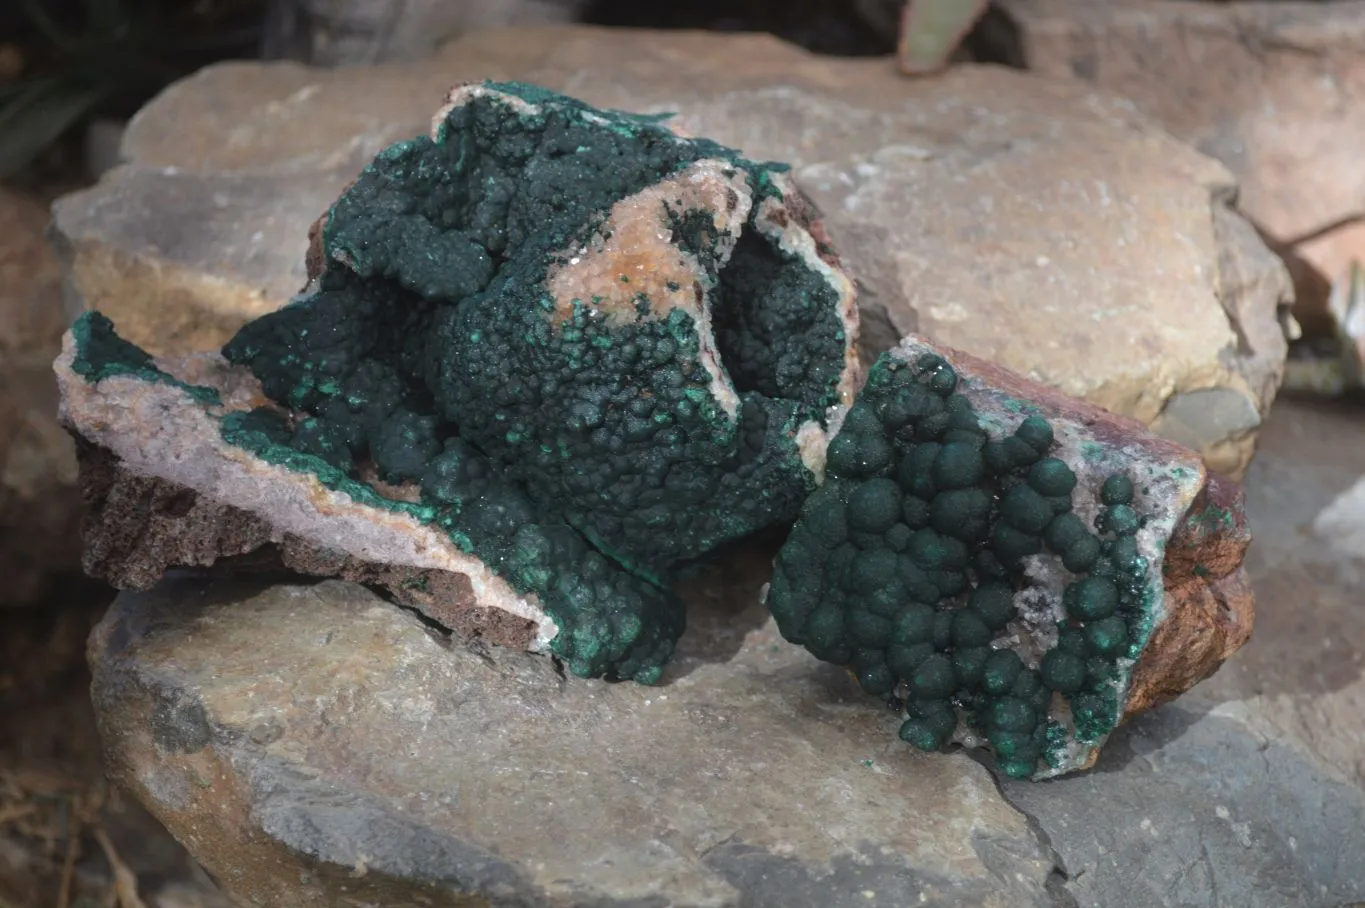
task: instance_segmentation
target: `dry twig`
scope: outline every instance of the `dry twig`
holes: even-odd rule
[[[116,895],[119,908],[148,908],[139,895],[136,874],[120,857],[107,833],[101,824],[96,823],[91,830],[93,836],[102,849],[111,867],[113,876],[113,890]]]

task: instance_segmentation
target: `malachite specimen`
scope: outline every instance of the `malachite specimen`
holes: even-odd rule
[[[457,87],[429,135],[393,145],[379,154],[321,220],[307,288],[285,307],[245,326],[222,350],[228,362],[254,373],[270,403],[253,409],[215,412],[222,439],[264,461],[316,477],[325,487],[377,509],[399,512],[438,529],[543,608],[560,630],[550,646],[576,674],[656,682],[685,621],[670,585],[679,567],[736,538],[792,521],[821,476],[827,420],[847,407],[859,382],[853,288],[781,164],[754,162],[710,140],[679,137],[658,117],[601,110],[531,85],[492,82]],[[90,381],[118,372],[157,381],[164,375],[97,314],[78,323],[76,361]]]
[[[1069,422],[1064,440],[1030,402],[991,394],[974,401],[972,387],[945,358],[923,344],[909,343],[879,359],[828,450],[826,481],[808,500],[778,559],[767,600],[783,635],[824,660],[851,667],[864,691],[904,709],[900,738],[923,750],[938,750],[955,741],[989,746],[1006,775],[1024,779],[1072,769],[1107,736],[1123,715],[1131,674],[1164,608],[1160,560],[1167,537],[1190,499],[1178,466],[1142,457],[1140,450],[1086,438],[1084,426]]]

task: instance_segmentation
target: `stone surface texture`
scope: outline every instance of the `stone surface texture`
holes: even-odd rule
[[[1212,468],[1234,474],[1244,468],[1282,370],[1285,343],[1277,319],[1285,298],[1281,266],[1262,244],[1242,240],[1241,278],[1225,268],[1228,241],[1221,227],[1235,183],[1227,169],[1155,128],[1125,102],[1068,81],[1046,80],[994,67],[959,67],[934,80],[904,80],[889,61],[822,59],[768,37],[550,27],[489,32],[451,43],[432,59],[416,63],[321,71],[291,64],[215,66],[166,90],[131,122],[123,150],[128,162],[91,190],[63,199],[55,213],[73,303],[105,310],[129,339],[157,353],[214,347],[247,319],[278,306],[303,285],[307,227],[380,148],[426,129],[432,102],[461,79],[516,78],[560,90],[596,105],[643,111],[681,111],[678,125],[759,157],[791,161],[798,186],[822,209],[831,238],[861,282],[865,337],[880,350],[912,330],[991,360],[1125,415],[1159,427],[1206,455]]]
[[[1342,279],[1352,259],[1365,259],[1365,176],[1357,165],[1357,150],[1365,139],[1365,113],[1354,101],[1365,85],[1365,2],[1203,2],[1188,0],[1009,0],[1003,5],[1016,20],[1030,70],[1052,75],[1072,75],[1131,99],[1139,109],[1230,168],[1242,186],[1238,206],[1298,263],[1299,314],[1309,330],[1321,319],[1326,283]]]
[[[1092,772],[1039,783],[993,782],[968,754],[923,755],[893,739],[899,718],[867,700],[847,674],[784,644],[756,601],[770,553],[738,553],[688,590],[692,623],[662,688],[566,680],[542,657],[456,643],[359,588],[335,582],[270,587],[173,579],[149,593],[122,595],[91,640],[95,702],[114,777],[151,808],[241,904],[424,904],[460,887],[485,894],[447,903],[510,905],[993,905],[1073,908],[1347,908],[1365,901],[1365,622],[1356,593],[1365,562],[1337,555],[1301,530],[1357,477],[1365,430],[1348,410],[1286,402],[1274,412],[1248,482],[1248,510],[1260,533],[1247,562],[1261,604],[1256,636],[1238,657],[1178,702],[1137,717],[1115,733]]]
[[[989,773],[971,760],[922,757],[888,738],[884,714],[866,704],[847,675],[783,645],[757,603],[758,573],[730,578],[662,688],[567,680],[544,657],[469,648],[434,634],[416,620],[357,587],[330,581],[314,587],[247,588],[180,581],[120,599],[92,639],[95,698],[114,773],[182,840],[233,898],[243,904],[336,905],[346,899],[401,908],[465,894],[453,904],[638,906],[813,905],[1050,905],[1051,859],[1024,817],[999,799]]]
[[[57,390],[50,366],[66,325],[62,303],[60,264],[43,236],[50,217],[45,207],[35,199],[0,186],[0,577],[0,606],[33,602],[45,592],[52,574],[79,567],[79,496],[74,445],[56,421]]]

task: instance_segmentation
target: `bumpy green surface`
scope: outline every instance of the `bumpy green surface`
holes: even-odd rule
[[[820,273],[758,232],[752,214],[727,267],[719,269],[712,213],[665,206],[675,244],[709,270],[715,338],[742,403],[735,418],[712,396],[693,318],[678,308],[656,319],[642,293],[637,321],[619,326],[595,315],[590,300],[575,301],[569,318],[557,322],[545,279],[601,226],[611,205],[705,158],[724,160],[744,177],[757,199],[782,197],[772,178],[785,166],[751,162],[709,140],[679,140],[655,118],[598,110],[533,86],[487,82],[496,95],[479,97],[451,111],[436,135],[399,143],[382,152],[329,211],[322,234],[325,269],[315,289],[242,329],[223,349],[230,362],[248,366],[292,417],[232,417],[224,426],[226,439],[276,463],[312,473],[363,501],[398,507],[361,479],[370,464],[385,482],[420,484],[422,505],[411,513],[443,530],[525,593],[536,593],[562,631],[551,644],[577,674],[655,680],[684,624],[681,609],[667,588],[675,568],[737,537],[793,520],[814,482],[795,445],[795,430],[836,402],[845,345],[837,291]]]
[[[961,718],[987,739],[1005,773],[1022,779],[1035,774],[1042,760],[1056,760],[1069,732],[1047,716],[1056,696],[1070,704],[1077,741],[1094,742],[1109,732],[1117,720],[1118,659],[1136,657],[1143,639],[1147,562],[1138,554],[1135,535],[1141,525],[1129,479],[1118,473],[1104,482],[1098,526],[1089,528],[1071,509],[1076,477],[1068,465],[1050,454],[1055,442],[1050,424],[1036,415],[1022,419],[1011,436],[988,437],[948,362],[934,355],[903,364],[888,355],[879,360],[829,451],[827,482],[811,496],[777,561],[768,601],[782,634],[823,660],[852,666],[865,692],[903,704],[907,715],[899,736],[920,749],[938,750],[952,738]],[[1028,593],[1021,558],[1048,552],[1076,577],[1065,589],[1066,620],[1059,625],[1057,645],[1029,668],[1015,651],[991,645],[1017,616],[1017,602]]]
[[[100,312],[86,312],[73,323],[72,332],[75,343],[72,370],[92,384],[113,376],[123,376],[171,385],[185,390],[202,403],[213,405],[219,403],[219,395],[215,389],[189,385],[178,380],[156,366],[150,355],[117,334],[111,321]]]
[[[446,442],[424,479],[423,500],[420,505],[388,498],[355,477],[349,465],[339,466],[329,452],[300,452],[299,431],[274,410],[231,413],[222,420],[223,439],[256,453],[268,462],[315,475],[328,487],[366,505],[402,513],[444,530],[462,550],[476,554],[520,591],[537,594],[562,619],[554,647],[575,673],[587,676],[604,675],[656,683],[683,627],[682,611],[669,593],[616,568],[561,519],[538,515],[523,492],[497,475],[484,457],[456,438]]]

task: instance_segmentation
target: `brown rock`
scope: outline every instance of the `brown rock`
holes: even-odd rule
[[[1169,426],[1220,470],[1237,473],[1250,457],[1257,428],[1278,383],[1285,346],[1278,322],[1280,265],[1260,246],[1247,247],[1252,272],[1266,279],[1228,283],[1222,278],[1223,220],[1234,181],[1225,169],[1152,127],[1125,103],[1078,87],[990,67],[959,67],[934,80],[905,80],[887,62],[816,57],[767,37],[545,27],[491,32],[451,43],[435,59],[413,64],[322,71],[291,65],[227,64],[207,69],[167,90],[131,123],[123,151],[130,162],[92,190],[63,199],[56,212],[70,280],[87,305],[104,309],[134,342],[159,353],[221,344],[239,323],[281,303],[303,283],[307,227],[383,145],[425,130],[431,105],[456,81],[494,77],[529,80],[600,105],[647,111],[679,110],[681,125],[757,156],[791,161],[797,182],[824,212],[826,227],[862,284],[865,324],[881,325],[880,348],[915,330],[1152,425],[1170,408]]]
[[[32,602],[43,594],[52,573],[77,569],[79,561],[79,497],[76,486],[76,464],[71,440],[55,421],[57,393],[50,366],[65,327],[59,265],[44,236],[49,214],[37,201],[0,186],[0,577],[0,606]]]
[[[1003,5],[1017,21],[1030,69],[1046,74],[1075,76],[1131,99],[1140,110],[1229,167],[1241,185],[1239,206],[1275,244],[1314,267],[1297,282],[1305,328],[1311,329],[1325,304],[1322,275],[1330,282],[1341,278],[1353,258],[1365,260],[1365,231],[1357,221],[1365,211],[1365,178],[1357,164],[1357,150],[1365,140],[1365,115],[1354,101],[1365,85],[1365,4],[1357,1],[1309,3],[1255,2],[1208,3],[1195,0],[1011,0]]]
[[[1164,577],[1166,617],[1155,629],[1146,651],[1135,667],[1124,713],[1128,717],[1175,699],[1215,673],[1225,661],[1250,640],[1255,625],[1255,596],[1242,562],[1251,539],[1246,520],[1243,491],[1229,480],[1210,474],[1165,548]]]

